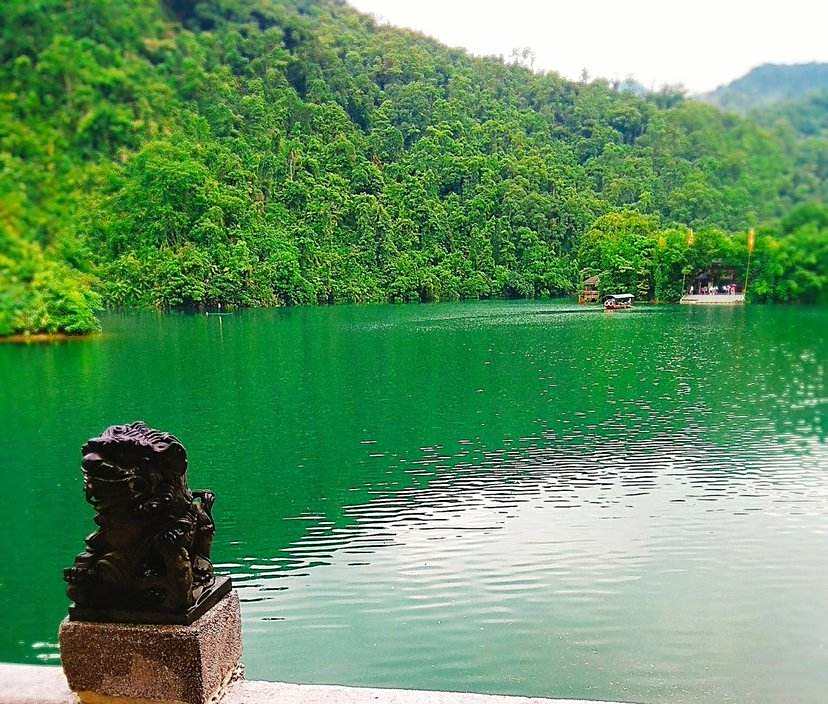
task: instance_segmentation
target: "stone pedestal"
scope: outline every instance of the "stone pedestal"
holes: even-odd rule
[[[202,616],[189,625],[149,625],[88,622],[63,620],[59,632],[62,665],[70,687],[84,704],[203,704],[217,701],[227,684],[238,672],[241,653],[241,633],[239,599],[233,590]]]

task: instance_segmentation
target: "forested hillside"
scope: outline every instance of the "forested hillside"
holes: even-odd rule
[[[763,108],[782,102],[798,101],[820,91],[828,91],[828,63],[812,63],[799,64],[764,64],[753,69],[743,76],[704,95],[703,99],[724,109],[744,113]]]
[[[631,286],[644,297],[675,300],[683,274],[715,258],[744,266],[746,227],[759,226],[755,296],[766,300],[818,300],[826,290],[828,141],[812,135],[806,150],[784,116],[763,126],[669,91],[639,97],[601,82],[576,83],[494,59],[477,59],[412,32],[386,27],[334,0],[84,0],[8,0],[0,5],[0,334],[36,330],[79,332],[95,328],[94,309],[103,306],[259,306],[352,301],[427,301],[465,297],[557,295],[574,292],[584,274],[607,272],[606,285]]]
[[[750,113],[752,118],[763,125],[783,131],[789,128],[800,137],[825,139],[828,135],[828,89],[813,92],[800,99],[777,103],[767,107],[755,110]],[[815,144],[817,151],[820,145]]]

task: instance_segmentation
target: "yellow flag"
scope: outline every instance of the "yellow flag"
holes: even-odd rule
[[[747,243],[748,247],[748,250],[751,254],[754,250],[755,246],[755,238],[756,240],[755,230],[752,228],[749,230]]]

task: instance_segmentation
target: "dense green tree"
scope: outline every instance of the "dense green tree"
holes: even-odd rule
[[[37,332],[52,333],[64,332],[70,334],[91,332],[99,328],[94,312],[100,308],[100,297],[90,289],[88,279],[66,264],[44,255],[39,245],[32,242],[27,242],[0,234],[0,336]]]
[[[0,5],[0,237],[5,237],[2,291],[5,330],[89,330],[95,306],[256,306],[353,301],[429,301],[480,297],[572,294],[584,270],[606,272],[605,285],[627,286],[646,299],[675,300],[687,273],[725,256],[741,261],[747,227],[761,224],[755,292],[763,300],[818,300],[824,293],[823,223],[797,211],[775,225],[796,203],[825,201],[828,143],[823,130],[799,130],[783,112],[761,124],[688,100],[673,88],[649,95],[599,81],[572,82],[530,70],[527,54],[511,62],[474,58],[415,33],[379,25],[336,0],[91,0],[84,2],[10,0]],[[697,229],[699,246],[687,249],[686,228]]]
[[[762,228],[758,236],[754,268],[751,277],[753,281],[752,292],[757,300],[791,302],[828,302],[828,206],[816,204],[804,204],[790,212],[777,226]]]

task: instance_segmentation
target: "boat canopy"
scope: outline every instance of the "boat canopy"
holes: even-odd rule
[[[619,294],[611,294],[606,296],[604,300],[610,300],[610,299],[622,301],[630,301],[634,299],[634,295],[627,293],[621,293]]]

